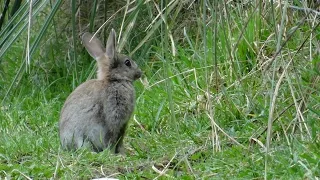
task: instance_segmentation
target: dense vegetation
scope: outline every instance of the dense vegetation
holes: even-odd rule
[[[0,39],[0,178],[25,179],[87,179],[103,177],[111,177],[123,179],[263,179],[320,179],[320,166],[320,26],[319,1],[194,1],[190,0],[154,1],[76,1],[48,0],[18,1],[3,0],[0,5],[1,20]],[[98,36],[105,39],[112,27],[119,33],[119,50],[132,56],[144,72],[144,76],[135,83],[137,98],[135,112],[131,120],[125,140],[126,156],[113,155],[107,150],[101,153],[93,153],[85,149],[74,152],[61,150],[58,135],[59,112],[67,96],[82,82],[95,77],[96,66],[82,46],[79,37],[85,31],[98,32]],[[16,2],[21,2],[18,9],[14,8]]]

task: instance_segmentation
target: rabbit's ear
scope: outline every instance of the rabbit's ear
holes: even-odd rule
[[[106,54],[109,58],[110,59],[114,59],[116,51],[116,33],[114,29],[112,29],[109,35],[106,46]]]
[[[84,33],[82,36],[82,42],[90,55],[95,59],[98,59],[104,55],[104,48],[100,40],[95,36],[94,37],[89,33]]]

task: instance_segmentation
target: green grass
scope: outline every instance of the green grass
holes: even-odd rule
[[[95,63],[88,55],[82,46],[78,35],[90,28],[97,30],[119,7],[110,12],[90,9],[91,13],[78,22],[79,14],[74,17],[67,15],[77,11],[80,2],[73,0],[57,9],[62,1],[58,0],[54,2],[43,0],[35,6],[30,39],[31,64],[26,64],[27,29],[28,17],[23,14],[28,11],[29,3],[15,17],[16,26],[10,27],[10,20],[6,18],[0,33],[0,98],[0,178],[23,179],[89,179],[103,177],[112,177],[123,179],[320,179],[320,173],[320,65],[319,42],[320,36],[319,19],[313,11],[305,12],[292,7],[306,8],[306,4],[296,1],[289,6],[272,4],[268,1],[231,2],[191,1],[184,4],[180,1],[173,1],[162,15],[157,16],[166,3],[159,1],[146,3],[139,1],[121,9],[98,35],[104,38],[112,26],[119,32],[122,28],[120,48],[124,53],[131,54],[144,72],[144,76],[135,83],[136,91],[136,108],[125,138],[126,156],[113,155],[107,150],[100,153],[93,153],[84,148],[72,153],[61,149],[58,134],[58,125],[60,109],[68,95],[81,83],[95,77]],[[104,7],[103,1],[95,1],[99,8]],[[3,8],[0,3],[0,13]],[[91,23],[90,26],[82,21]]]

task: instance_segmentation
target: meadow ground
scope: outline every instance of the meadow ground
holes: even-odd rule
[[[10,18],[6,17],[0,32],[0,101],[0,178],[17,179],[89,179],[103,177],[111,177],[124,179],[320,179],[320,173],[320,32],[320,15],[318,6],[311,1],[255,1],[184,1],[174,0],[167,3],[160,1],[129,1],[110,15],[100,10],[104,6],[104,1],[93,1],[92,12],[84,18],[78,1],[72,0],[67,6],[60,0],[43,0],[34,2],[32,19],[28,14],[30,7],[28,2],[22,2],[20,9]],[[94,153],[84,149],[72,153],[61,149],[58,134],[58,123],[60,110],[67,96],[80,84],[88,79],[95,78],[95,62],[86,52],[80,43],[79,34],[89,30],[96,32],[103,22],[107,22],[98,35],[103,38],[107,36],[111,27],[115,28],[119,36],[119,48],[124,53],[130,54],[144,72],[143,78],[135,82],[136,92],[136,107],[125,138],[126,156],[114,155],[107,150],[100,153]],[[0,3],[0,10],[5,8]],[[13,2],[8,6],[13,8]]]

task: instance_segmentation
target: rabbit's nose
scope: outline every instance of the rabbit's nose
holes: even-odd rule
[[[137,73],[135,75],[135,79],[139,79],[142,75],[143,74],[141,70],[137,71]]]

